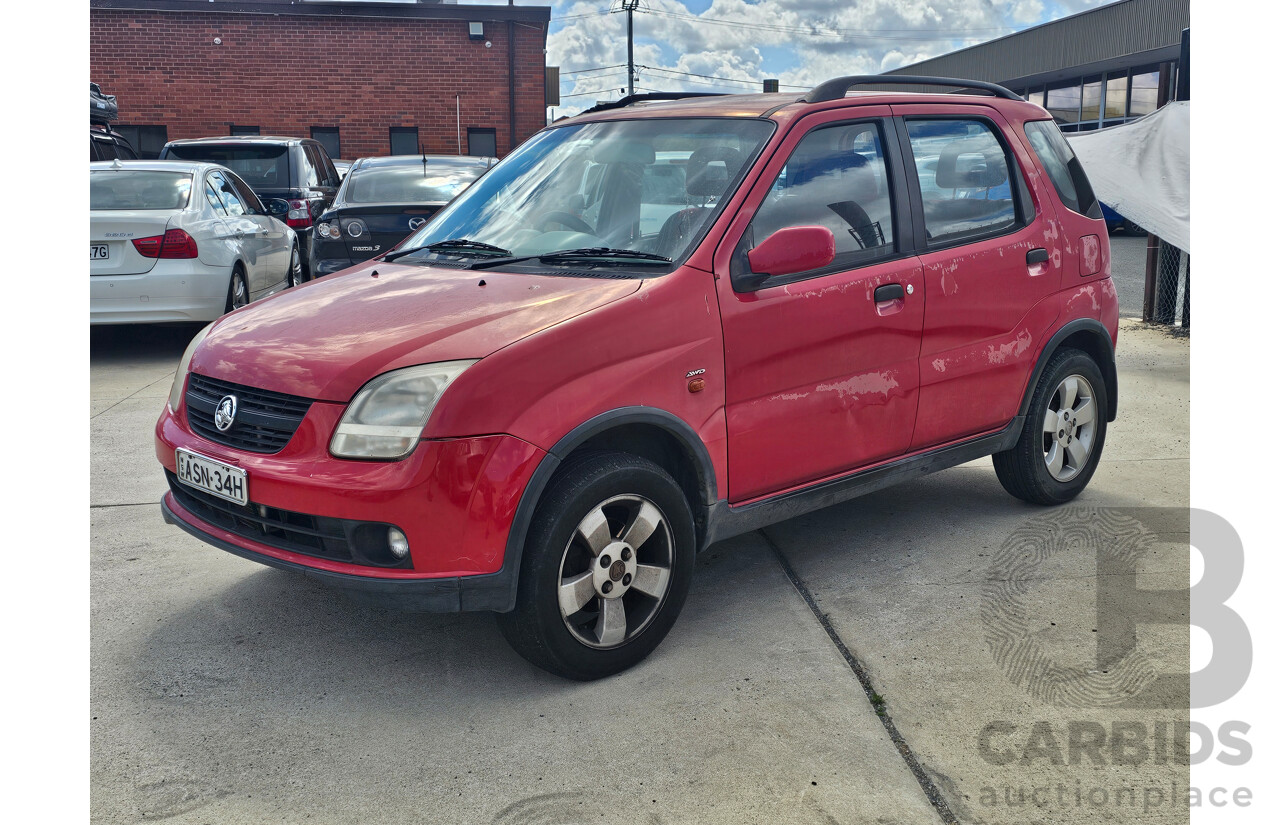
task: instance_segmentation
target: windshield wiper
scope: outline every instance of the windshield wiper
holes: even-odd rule
[[[383,261],[391,262],[399,258],[424,251],[437,252],[475,252],[486,253],[502,257],[511,256],[511,252],[500,247],[482,242],[466,239],[450,239],[412,248],[391,252],[384,256]]]
[[[544,263],[596,259],[608,265],[657,265],[670,264],[672,259],[658,254],[632,250],[604,247],[589,247],[523,256],[480,261],[470,265],[470,269],[485,269],[532,260],[537,260]]]

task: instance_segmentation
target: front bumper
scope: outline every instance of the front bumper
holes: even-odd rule
[[[356,262],[346,258],[318,258],[313,261],[311,272],[311,277],[316,278],[332,274],[356,266]]]
[[[302,573],[339,590],[352,599],[367,604],[413,612],[454,612],[477,610],[507,611],[513,607],[517,571],[513,567],[504,568],[493,574],[422,579],[392,579],[350,574],[321,569],[285,559],[251,547],[252,543],[238,537],[232,537],[200,521],[174,501],[170,492],[161,499],[162,516],[166,522],[213,546],[246,559],[270,566]]]
[[[506,559],[506,543],[522,493],[545,453],[520,439],[505,435],[422,441],[409,457],[396,463],[337,459],[328,454],[328,442],[345,406],[341,404],[315,401],[287,445],[276,454],[252,453],[209,441],[188,430],[183,413],[165,409],[156,425],[156,457],[170,473],[176,472],[175,451],[178,446],[247,471],[251,506],[338,519],[396,525],[408,538],[412,567],[376,567],[312,553],[292,545],[282,546],[269,533],[234,532],[189,510],[169,492],[162,501],[166,520],[216,547],[259,562],[316,576],[362,599],[411,610],[509,610],[514,603],[516,561]]]

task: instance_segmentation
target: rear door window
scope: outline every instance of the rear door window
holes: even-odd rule
[[[227,210],[214,187],[213,181],[206,181],[205,188],[205,193],[206,199],[211,207],[218,216],[228,216]]]
[[[219,172],[212,172],[209,177],[225,207],[227,212],[231,216],[241,216],[246,214],[247,210],[240,196],[228,180]]]
[[[923,205],[926,236],[930,246],[952,244],[1003,234],[1021,226],[1011,183],[1010,168],[1004,148],[986,121],[965,119],[909,119],[906,123]]]
[[[318,158],[314,148],[308,144],[302,144],[304,177],[303,187],[314,188],[321,186],[321,181],[324,176],[322,165]]]

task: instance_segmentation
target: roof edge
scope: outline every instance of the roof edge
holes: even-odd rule
[[[120,11],[152,11],[176,13],[231,14],[310,17],[329,19],[455,20],[542,23],[550,23],[551,8],[547,6],[477,5],[382,3],[272,2],[268,0],[147,0],[90,0],[90,9]]]

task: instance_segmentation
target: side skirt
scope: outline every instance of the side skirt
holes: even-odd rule
[[[789,492],[737,507],[732,506],[724,499],[710,506],[707,513],[708,528],[699,551],[714,543],[870,493],[910,479],[945,469],[1012,448],[1017,441],[1024,424],[1025,416],[1017,416],[1001,431],[843,476],[802,489]]]

